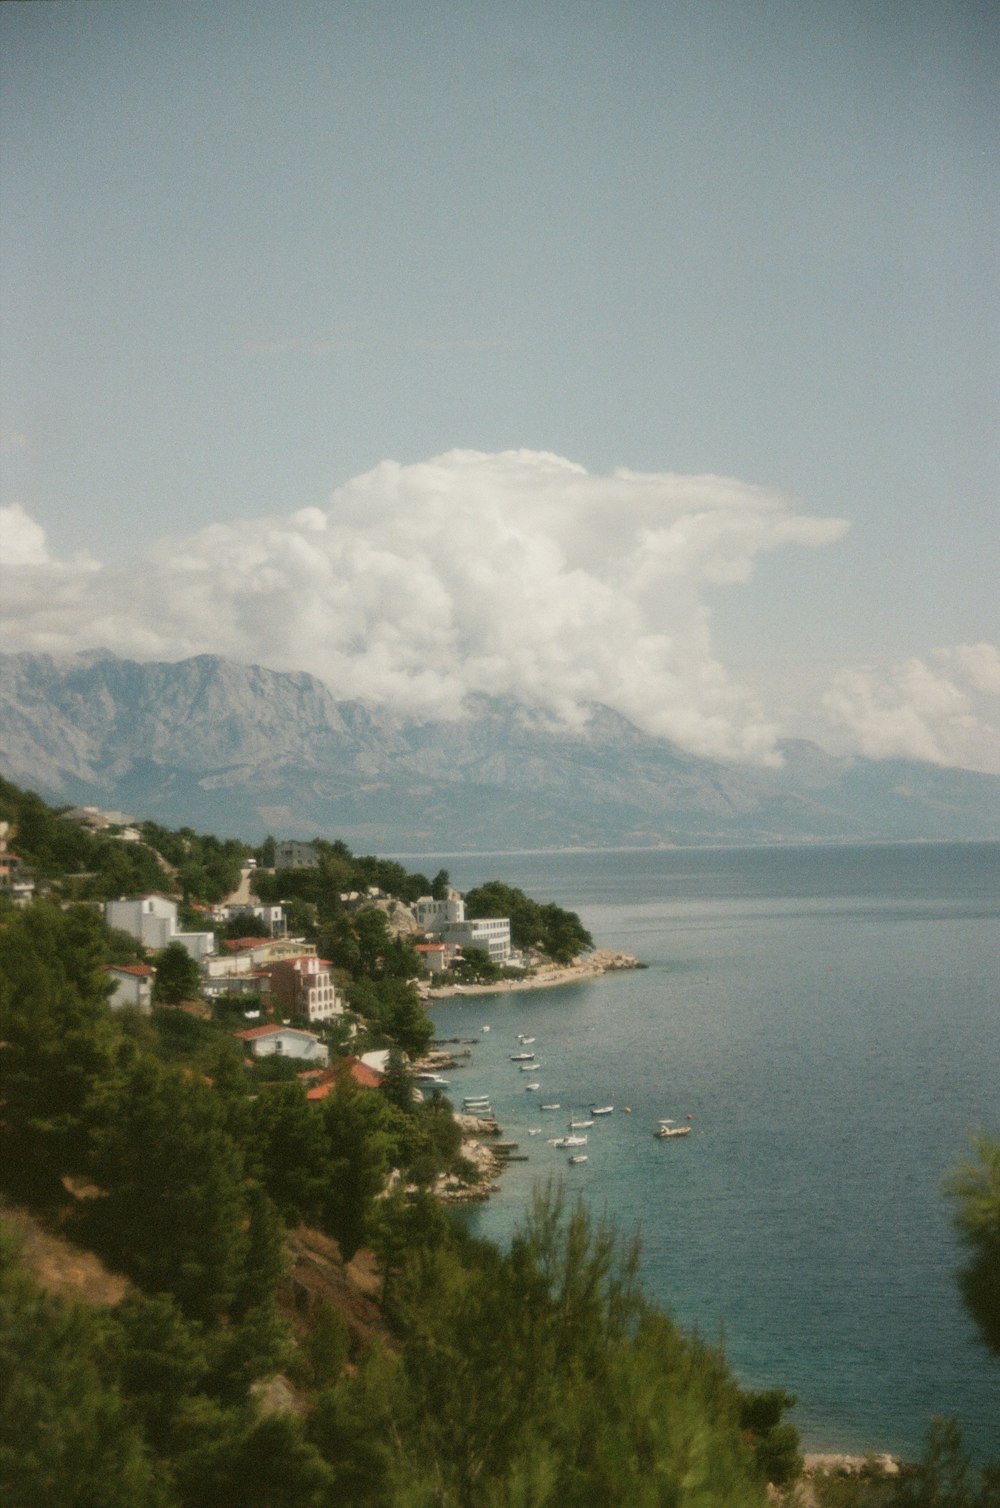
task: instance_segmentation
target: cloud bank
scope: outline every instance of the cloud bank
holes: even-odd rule
[[[760,553],[791,547],[821,547],[843,536],[845,520],[803,516],[776,493],[732,478],[618,471],[603,476],[549,453],[454,451],[415,465],[387,461],[335,490],[326,509],[308,508],[287,516],[216,523],[186,538],[164,538],[126,571],[50,559],[42,529],[17,505],[0,511],[0,565],[4,569],[0,630],[5,648],[63,653],[100,645],[143,660],[213,653],[282,670],[309,670],[338,695],[379,703],[419,717],[458,717],[470,694],[510,695],[565,721],[581,721],[589,701],[605,702],[644,728],[699,754],[735,760],[770,761],[778,731],[751,692],[734,681],[712,652],[708,591],[748,580]],[[832,692],[834,713],[877,742],[875,705],[887,706],[855,674]]]
[[[987,642],[935,650],[932,665],[916,657],[886,668],[856,667],[839,671],[822,701],[828,718],[865,754],[873,758],[906,757],[1000,774],[1000,649]]]

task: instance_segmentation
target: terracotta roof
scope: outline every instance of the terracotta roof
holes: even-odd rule
[[[262,942],[272,941],[271,939],[261,936],[243,937],[236,939],[224,939],[224,945],[230,952],[245,951],[260,946]]]
[[[154,975],[156,971],[153,967],[143,964],[122,965],[106,964],[101,967],[106,971],[130,975],[138,977],[148,977]]]
[[[340,1059],[332,1066],[323,1072],[312,1088],[308,1089],[306,1096],[309,1100],[321,1100],[330,1094],[339,1079],[348,1076],[362,1088],[376,1089],[381,1086],[383,1076],[353,1056]]]
[[[243,1040],[252,1040],[266,1035],[284,1032],[290,1032],[296,1035],[310,1038],[318,1041],[314,1034],[296,1027],[267,1025],[237,1031],[232,1035]]]

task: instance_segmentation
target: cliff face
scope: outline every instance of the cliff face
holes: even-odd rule
[[[283,674],[203,656],[177,663],[140,664],[92,651],[75,657],[0,656],[0,771],[53,801],[110,805],[174,825],[189,825],[256,838],[267,832],[338,835],[360,850],[403,851],[705,842],[733,843],[803,838],[959,839],[1000,838],[1000,778],[911,762],[834,758],[811,744],[790,741],[783,770],[761,772],[688,756],[666,740],[652,738],[606,707],[595,707],[586,727],[571,731],[516,703],[479,698],[460,722],[413,723],[386,711],[336,699],[324,685],[306,674]]]

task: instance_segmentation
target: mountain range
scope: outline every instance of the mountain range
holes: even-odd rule
[[[572,729],[512,700],[475,698],[461,721],[418,721],[352,700],[340,700],[318,679],[202,656],[174,663],[140,663],[94,650],[77,656],[0,655],[0,771],[55,803],[109,806],[172,826],[184,825],[257,841],[266,834],[340,837],[358,852],[406,853],[825,840],[959,840],[1000,838],[1000,777],[907,760],[835,756],[804,740],[784,741],[782,768],[758,769],[701,759],[643,731],[606,706],[594,705],[584,726]]]

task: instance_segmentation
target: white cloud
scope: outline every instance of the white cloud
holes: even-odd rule
[[[1000,651],[992,644],[981,643],[936,650],[933,666],[916,657],[889,667],[856,667],[839,671],[822,701],[830,722],[849,735],[864,754],[874,758],[905,757],[1000,774]]]
[[[44,530],[25,511],[21,504],[15,503],[0,507],[0,566],[14,566],[48,564],[49,560]]]
[[[457,716],[470,693],[508,694],[571,719],[588,700],[600,701],[695,752],[733,759],[770,760],[776,731],[751,692],[734,682],[713,655],[705,588],[747,580],[760,553],[792,545],[823,546],[844,534],[845,521],[800,516],[776,493],[726,477],[617,472],[599,477],[556,455],[526,451],[489,454],[457,450],[416,465],[385,462],[334,491],[327,509],[306,508],[289,516],[215,524],[183,540],[162,539],[144,562],[86,581],[65,571],[54,589],[40,559],[24,560],[16,602],[2,625],[13,647],[73,650],[97,644],[144,659],[212,652],[285,670],[310,670],[340,695],[381,702],[419,716]]]

